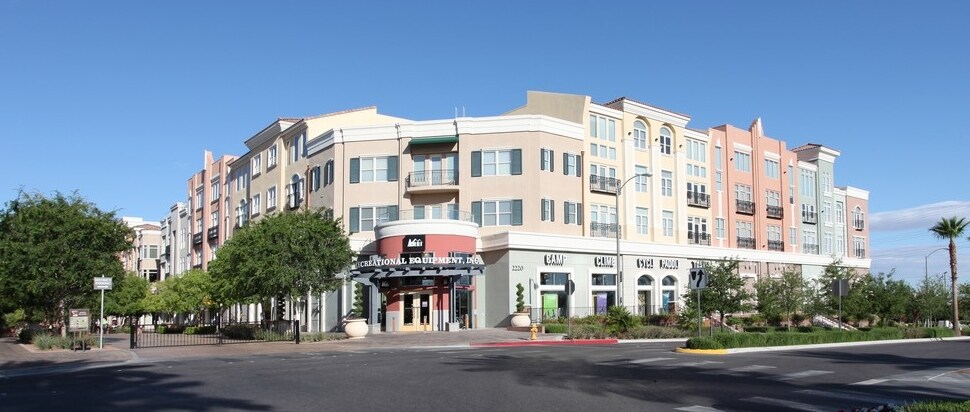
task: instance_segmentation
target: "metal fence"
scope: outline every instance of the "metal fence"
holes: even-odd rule
[[[130,329],[130,349],[183,346],[214,345],[241,343],[292,341],[299,344],[299,321],[274,321],[270,322],[236,323],[225,325],[202,325],[198,326],[161,324],[151,325],[137,325]]]
[[[573,318],[581,318],[589,316],[605,316],[609,310],[605,307],[583,307],[574,306],[566,308],[534,308],[529,309],[530,317],[533,321],[540,321],[550,319]],[[671,303],[666,306],[656,305],[625,306],[630,314],[636,316],[678,316],[678,310],[675,304]]]

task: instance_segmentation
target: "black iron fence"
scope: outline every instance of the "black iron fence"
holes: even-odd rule
[[[168,324],[140,325],[130,328],[130,349],[143,348],[206,345],[217,345],[239,343],[292,341],[299,344],[299,321],[270,321],[268,322],[236,323],[225,325],[180,325]]]

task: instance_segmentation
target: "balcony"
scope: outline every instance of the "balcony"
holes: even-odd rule
[[[687,194],[687,202],[688,206],[692,206],[706,208],[710,208],[710,195],[705,193],[697,192],[692,192],[688,191]]]
[[[854,218],[852,221],[853,228],[858,231],[860,231],[864,230],[865,226],[864,220],[860,218]]]
[[[710,234],[706,233],[700,233],[688,232],[688,244],[695,245],[700,245],[711,246],[711,241]]]
[[[409,193],[432,193],[453,192],[459,190],[457,172],[454,170],[436,170],[434,171],[428,171],[410,172],[406,180],[406,188]]]
[[[777,240],[769,240],[768,243],[768,250],[773,251],[783,251],[785,250],[785,246],[783,241]]]
[[[163,250],[162,256],[167,258],[168,257],[170,256],[171,251],[171,247],[170,245],[166,245]]]
[[[219,230],[218,226],[210,227],[207,231],[207,238],[210,240],[218,238]]]
[[[755,203],[750,201],[740,200],[736,200],[736,205],[737,213],[745,214],[750,215],[755,215]]]
[[[590,177],[590,191],[613,194],[618,194],[619,179],[592,175]]]
[[[616,238],[619,228],[619,224],[610,224],[606,223],[590,222],[590,237],[601,237]]]
[[[742,237],[738,236],[737,239],[737,247],[747,249],[756,249],[756,242],[755,238],[747,237]]]
[[[767,217],[772,218],[779,219],[783,219],[784,215],[784,208],[781,206],[773,206],[769,205],[766,210],[767,214]]]
[[[855,258],[859,258],[861,259],[866,257],[866,252],[865,248],[860,248],[856,247],[858,248],[854,248],[854,256]]]
[[[197,245],[201,244],[203,239],[203,235],[201,231],[200,232],[193,234],[193,245]]]
[[[815,244],[803,244],[802,247],[802,252],[806,254],[815,254],[815,255],[819,254],[819,245]]]
[[[812,224],[817,224],[817,213],[813,212],[805,212],[803,211],[801,215],[802,217],[802,221],[803,223]]]

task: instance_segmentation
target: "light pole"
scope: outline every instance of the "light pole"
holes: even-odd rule
[[[633,175],[617,187],[615,200],[616,216],[617,216],[615,229],[616,247],[617,290],[616,305],[622,307],[623,303],[622,293],[623,277],[620,249],[621,227],[619,223],[620,219],[620,198],[623,188],[626,184],[635,179],[641,177],[651,177],[653,173],[647,172]]]
[[[928,278],[928,258],[936,252],[944,250],[950,250],[945,247],[941,247],[933,250],[925,256],[924,261],[924,285],[928,288],[929,287]],[[926,320],[927,322],[927,327],[932,326],[928,323],[929,321],[928,316]],[[927,289],[927,293],[929,290]]]

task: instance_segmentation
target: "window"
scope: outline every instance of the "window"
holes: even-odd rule
[[[832,233],[825,233],[823,236],[822,252],[826,255],[833,255],[833,237]]]
[[[221,185],[219,181],[215,180],[211,182],[210,191],[211,192],[212,200],[215,201],[219,199],[220,197],[220,191]]]
[[[646,127],[644,123],[638,120],[634,122],[633,138],[634,140],[634,148],[642,150],[646,149],[647,141],[648,137]]]
[[[268,148],[267,153],[267,169],[274,167],[277,163],[277,146],[274,144]]]
[[[267,190],[267,203],[266,207],[267,211],[275,209],[277,206],[277,189],[275,185]]]
[[[310,178],[311,190],[315,192],[319,190],[321,185],[321,166],[316,166],[311,169]]]
[[[512,223],[512,211],[513,201],[509,200],[499,200],[495,201],[482,201],[482,226],[510,226]]]
[[[550,149],[541,149],[540,155],[541,159],[540,170],[554,172],[554,151]]]
[[[673,196],[672,189],[673,191],[673,177],[671,171],[662,171],[661,174],[662,175],[661,182],[661,192],[662,196],[669,197]]]
[[[789,165],[788,167],[789,193],[789,203],[794,205],[794,195],[795,191],[794,190],[795,186],[794,181],[793,166]]]
[[[722,148],[716,146],[714,150],[714,155],[715,169],[719,171],[722,169],[722,155],[721,157]]]
[[[741,239],[752,239],[754,234],[753,227],[753,223],[746,221],[737,221],[736,223],[737,237]]]
[[[204,189],[200,187],[196,191],[196,209],[200,209],[203,207],[204,203]]]
[[[734,153],[735,169],[742,172],[751,172],[751,154],[739,151],[735,151]]]
[[[707,218],[689,216],[687,220],[687,224],[688,236],[689,237],[699,240],[707,235],[708,231],[707,222]]]
[[[790,228],[790,232],[789,239],[791,243],[793,246],[797,245],[797,237],[798,239],[797,232],[797,228],[792,227],[794,228]]]
[[[261,156],[262,155],[258,154],[252,158],[251,163],[252,170],[251,172],[253,176],[257,176],[258,175],[262,172],[262,167]]]
[[[212,212],[210,216],[211,218],[210,223],[211,221],[211,227],[218,227],[220,222],[220,213],[217,209],[216,211]]]
[[[672,135],[670,129],[666,127],[661,127],[659,131],[659,140],[660,152],[661,154],[670,155],[672,152]]]
[[[735,199],[737,200],[751,202],[752,200],[752,190],[751,186],[742,184],[735,184]]]
[[[722,191],[722,172],[718,170],[715,174],[715,187],[718,192]]]
[[[832,181],[831,173],[826,171],[822,171],[820,180],[822,188],[825,194],[829,194],[832,192],[832,188],[833,184]]]
[[[236,191],[244,190],[248,188],[249,178],[250,180],[249,172],[245,170],[238,170],[236,173]]]
[[[235,208],[236,224],[237,227],[241,227],[248,223],[249,219],[249,213],[246,201],[245,199],[241,199],[239,205]]]
[[[157,259],[159,255],[159,245],[141,245],[141,258],[146,259]]]
[[[724,239],[725,237],[725,219],[723,218],[716,218],[715,221],[715,225],[716,237],[719,239]]]
[[[664,210],[662,213],[663,217],[662,218],[662,223],[664,236],[673,236],[674,224],[673,211]]]
[[[775,191],[771,190],[766,190],[766,205],[770,207],[781,207],[780,192]]]
[[[774,179],[778,179],[780,176],[780,167],[778,161],[769,159],[765,159],[765,173],[767,177]]]
[[[615,120],[590,114],[590,137],[597,138],[611,142],[616,140],[616,125]]]
[[[251,215],[257,215],[261,212],[262,208],[261,198],[260,194],[253,194],[251,201]]]
[[[291,138],[290,151],[290,163],[294,163],[307,156],[306,140],[306,136],[305,132],[294,136]]]
[[[782,236],[781,232],[782,232],[781,226],[773,225],[767,225],[767,237],[768,241],[782,241]]]
[[[865,242],[865,238],[861,237],[853,236],[853,256],[857,258],[866,258]]]
[[[686,140],[687,151],[686,158],[690,161],[694,161],[699,162],[706,163],[706,144],[705,142],[689,139]]]
[[[835,201],[835,209],[836,223],[840,224],[844,224],[845,220],[845,216],[844,203],[840,201]]]
[[[635,172],[636,176],[634,181],[635,187],[635,191],[638,192],[643,193],[647,192],[647,180],[649,176],[646,175],[648,170],[645,166],[635,166]]]
[[[363,157],[350,159],[350,183],[373,182],[386,182],[397,181],[398,177],[398,156],[382,156],[380,157]]]
[[[816,174],[813,170],[801,169],[800,172],[800,195],[803,197],[815,197],[816,191]]]
[[[541,199],[541,221],[555,221],[554,202],[552,199]]]
[[[637,233],[643,235],[649,234],[649,221],[648,208],[637,207],[635,211],[635,218]]]
[[[609,224],[617,224],[617,212],[615,206],[599,205],[593,204],[590,209],[590,220],[592,223]]]
[[[370,231],[378,224],[390,221],[396,221],[398,218],[398,207],[394,205],[389,205],[385,206],[374,206],[354,207],[350,209],[350,216],[349,221],[351,233]]]
[[[290,182],[287,186],[287,207],[292,208],[297,208],[303,203],[304,187],[304,181],[300,175],[294,174],[291,178]]]
[[[842,234],[838,234],[835,241],[835,247],[834,254],[837,256],[845,256],[845,239]]]
[[[582,204],[573,202],[566,201],[564,204],[564,220],[565,224],[571,224],[582,225]]]
[[[334,183],[334,161],[331,159],[326,162],[323,172],[323,185],[326,186]]]
[[[803,247],[806,248],[805,253],[810,253],[809,250],[815,248],[814,252],[817,253],[818,242],[817,233],[815,230],[807,229],[803,229]]]
[[[568,153],[563,153],[563,175],[576,176],[582,176],[581,155],[576,155]]]
[[[487,176],[498,176],[521,175],[522,171],[521,158],[522,154],[520,149],[505,149],[501,150],[494,150],[472,151],[472,177]]]
[[[823,201],[823,205],[821,211],[821,220],[825,223],[831,225],[832,223],[832,202],[827,200]]]
[[[447,204],[419,205],[414,207],[413,211],[414,215],[414,219],[424,219],[428,218],[433,219],[443,219],[458,220],[458,205],[453,203]]]

